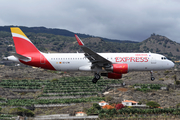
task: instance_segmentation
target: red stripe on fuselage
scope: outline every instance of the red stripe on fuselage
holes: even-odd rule
[[[24,56],[31,57],[31,61],[26,62],[22,60],[19,60],[21,63],[32,66],[43,68],[45,69],[56,70],[45,57],[42,53],[38,52],[34,53],[24,54]]]

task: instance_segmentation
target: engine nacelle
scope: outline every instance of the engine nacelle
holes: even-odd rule
[[[105,76],[111,79],[121,79],[122,78],[122,74],[112,73],[101,73],[101,76]]]
[[[109,68],[107,68],[104,70],[110,71],[114,73],[123,74],[128,73],[128,64],[111,64],[113,65]]]

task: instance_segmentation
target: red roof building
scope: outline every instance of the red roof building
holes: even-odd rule
[[[107,102],[103,101],[102,101],[98,103],[100,104],[98,105],[102,106],[109,105]]]
[[[75,116],[86,116],[88,115],[84,112],[77,112]]]
[[[138,102],[130,100],[126,100],[122,101],[122,104],[125,106],[137,106],[138,104]]]

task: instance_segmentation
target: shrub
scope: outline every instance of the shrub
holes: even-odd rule
[[[114,109],[114,107],[110,105],[106,105],[101,108],[105,109]]]
[[[105,99],[107,101],[111,101],[113,98],[110,96],[106,96]]]
[[[93,108],[99,110],[101,109],[101,106],[99,104],[95,103],[93,103]]]
[[[176,74],[172,76],[172,79],[173,77],[176,82],[177,78]]]
[[[118,110],[124,108],[124,105],[122,104],[118,104],[115,106],[116,110]]]
[[[177,86],[178,84],[179,86],[180,82],[179,79],[178,81],[175,81]]]
[[[180,103],[179,102],[176,106],[178,109],[180,107]]]
[[[156,102],[152,101],[150,101],[145,104],[151,108],[157,108],[161,106]]]
[[[10,111],[10,113],[14,113],[21,116],[25,116],[24,115],[29,117],[33,117],[34,116],[34,112],[30,111],[32,110],[22,108],[20,107],[16,108],[12,108]]]
[[[164,79],[163,78],[159,78],[160,81],[164,81]]]
[[[171,71],[166,70],[164,73],[164,75],[166,75]]]
[[[56,78],[55,78],[51,80],[51,82],[55,82],[60,81]]]

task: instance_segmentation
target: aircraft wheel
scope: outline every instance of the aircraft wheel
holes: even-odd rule
[[[154,81],[156,79],[153,77],[151,77],[151,80]]]
[[[98,80],[99,80],[101,76],[99,74],[95,73],[94,78]]]
[[[96,84],[98,80],[95,78],[91,81]]]

